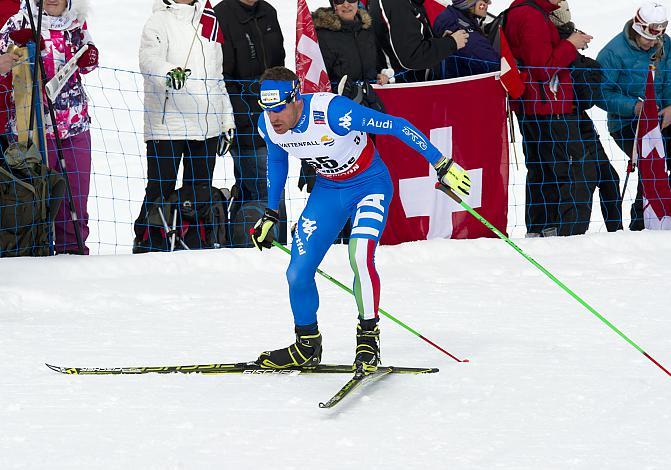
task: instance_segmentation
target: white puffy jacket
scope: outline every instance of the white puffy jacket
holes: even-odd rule
[[[203,3],[196,1],[195,6],[175,3],[171,0],[156,0],[153,13],[144,26],[139,53],[140,70],[144,76],[145,140],[201,140],[217,136],[235,127],[232,107],[226,89],[222,73],[223,58],[221,45],[200,35],[199,21]],[[186,66],[192,72],[181,91],[166,87],[166,74],[175,67],[184,67],[188,55]],[[198,31],[190,56],[189,51],[197,27]]]

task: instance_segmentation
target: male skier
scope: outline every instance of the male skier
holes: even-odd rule
[[[353,219],[349,250],[350,264],[354,273],[354,290],[358,309],[357,342],[353,369],[367,373],[375,371],[380,359],[378,317],[380,281],[374,265],[374,254],[385,225],[393,191],[390,175],[368,134],[391,134],[421,154],[436,168],[439,183],[464,196],[470,192],[470,180],[466,171],[456,163],[442,155],[423,134],[405,119],[374,111],[341,96],[330,93],[300,94],[300,83],[295,73],[283,67],[274,67],[266,70],[261,79],[259,103],[265,111],[259,118],[258,128],[268,147],[268,207],[251,232],[253,242],[258,249],[272,248],[274,225],[279,221],[278,204],[287,179],[289,154],[315,167],[317,179],[296,227],[287,274],[290,299],[295,324],[296,342],[288,347],[262,353],[256,362],[265,368],[314,367],[320,363],[322,352],[322,338],[317,325],[318,294],[315,279],[316,270],[334,240],[348,219]]]

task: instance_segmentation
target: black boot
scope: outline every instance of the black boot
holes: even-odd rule
[[[318,330],[307,333],[296,328],[296,342],[288,347],[276,350],[263,352],[256,361],[262,368],[279,369],[294,367],[308,368],[317,366],[321,362],[322,346],[322,337]]]
[[[357,338],[356,354],[353,366],[355,370],[360,370],[366,373],[371,373],[376,371],[380,362],[380,352],[379,339],[380,331],[375,321],[362,321],[357,327],[356,340]]]

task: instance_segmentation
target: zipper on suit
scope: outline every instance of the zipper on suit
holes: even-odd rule
[[[268,68],[268,66],[265,48],[264,43],[264,37],[262,32],[258,24],[257,18],[255,16],[253,19],[255,27],[259,35],[261,52],[262,52],[262,57],[264,69]]]

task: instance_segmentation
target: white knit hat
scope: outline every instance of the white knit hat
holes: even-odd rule
[[[634,18],[632,27],[634,31],[644,38],[651,40],[659,39],[664,33],[668,24],[667,10],[665,6],[657,0],[648,1],[641,6],[637,11]]]

